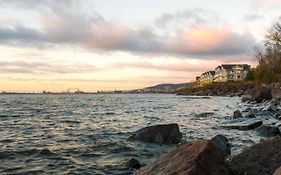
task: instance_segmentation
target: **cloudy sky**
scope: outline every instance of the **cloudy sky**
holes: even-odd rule
[[[161,83],[179,83],[194,80],[195,76],[205,71],[214,69],[216,65],[230,63],[248,63],[255,67],[256,61],[253,55],[254,47],[261,43],[267,31],[280,14],[281,0],[160,0],[85,0],[81,1],[75,0],[0,0],[0,91],[39,92],[43,90],[56,91],[63,91],[69,88],[79,88],[86,91],[125,89],[133,89]]]

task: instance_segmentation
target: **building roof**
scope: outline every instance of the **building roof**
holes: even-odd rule
[[[243,69],[249,69],[250,67],[250,65],[246,64],[223,64],[221,65],[224,69],[229,70],[236,66],[243,66]]]
[[[222,64],[221,66],[225,69],[231,69],[238,64]]]

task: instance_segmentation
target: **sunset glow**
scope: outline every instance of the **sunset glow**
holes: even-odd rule
[[[84,91],[136,89],[160,83],[181,83],[193,81],[195,77],[205,71],[212,70],[219,64],[228,63],[244,63],[256,66],[256,61],[253,55],[253,48],[261,43],[266,32],[276,18],[280,15],[281,1],[273,0],[241,0],[219,1],[215,7],[212,1],[199,1],[193,0],[182,2],[169,0],[164,2],[158,0],[141,2],[134,0],[123,0],[119,1],[105,0],[101,1],[49,0],[44,1],[36,0],[2,0],[0,4],[0,91],[31,92],[53,91],[58,92],[65,91],[70,88],[78,88]]]

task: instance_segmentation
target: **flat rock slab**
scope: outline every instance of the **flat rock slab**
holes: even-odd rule
[[[260,120],[256,119],[233,119],[235,120],[231,120],[223,123],[222,124],[221,126],[227,128],[243,130],[251,130],[257,128],[263,124],[264,123]]]
[[[220,151],[211,141],[205,140],[199,140],[190,144],[186,144],[181,146],[175,150],[161,157],[160,160],[151,163],[135,173],[135,175],[179,175],[233,175],[228,165],[225,163],[223,154]]]
[[[281,165],[281,137],[280,135],[266,141],[263,141],[250,147],[244,149],[241,153],[234,157],[232,159],[229,163],[233,171],[238,175],[272,175]]]
[[[164,125],[158,125],[146,127],[139,130],[135,132],[130,136],[128,140],[137,140],[149,143],[168,144],[175,144],[179,143],[182,137],[182,135],[179,129],[179,128],[178,124],[166,124]]]

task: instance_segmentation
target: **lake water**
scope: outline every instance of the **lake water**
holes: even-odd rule
[[[132,174],[133,170],[126,167],[125,162],[132,157],[136,158],[143,164],[156,159],[161,155],[176,148],[172,145],[158,145],[126,140],[132,132],[146,126],[169,123],[178,123],[183,134],[183,141],[191,141],[200,138],[210,139],[217,134],[223,134],[228,138],[231,144],[233,154],[237,154],[244,146],[252,144],[260,140],[253,131],[244,131],[225,129],[219,126],[221,122],[227,120],[227,116],[232,115],[234,110],[245,108],[238,97],[193,97],[162,94],[117,94],[105,95],[101,94],[85,95],[71,95],[0,95],[0,174]],[[202,114],[208,112],[206,115]]]

